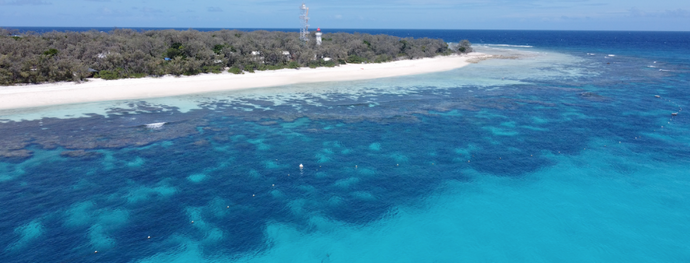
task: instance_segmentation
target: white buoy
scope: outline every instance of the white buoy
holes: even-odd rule
[[[299,167],[301,169],[303,169],[303,164],[300,164]]]
[[[229,209],[229,206],[225,207],[228,209]]]
[[[194,221],[191,221],[191,224],[194,224]]]
[[[96,253],[98,253],[98,251],[93,252]]]
[[[152,237],[150,236],[146,237],[149,239]]]

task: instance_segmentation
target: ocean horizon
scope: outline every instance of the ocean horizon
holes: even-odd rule
[[[152,99],[113,101],[0,111],[0,151],[13,151],[0,160],[0,262],[517,262],[690,262],[690,119],[684,110],[690,101],[690,32],[592,31],[336,29],[340,32],[439,38],[451,43],[468,38],[478,52],[500,56],[446,72],[369,80],[305,84]],[[75,28],[44,28],[53,32]],[[27,26],[25,31],[46,32]]]
[[[189,29],[201,31],[231,30],[252,31],[259,30],[293,32],[300,32],[299,28],[266,28],[218,27],[120,27],[116,26],[108,27],[99,26],[93,27],[45,26],[0,26],[4,28],[21,30],[23,32],[31,31],[38,32],[48,32],[52,31],[65,32],[65,31],[80,32],[92,30],[106,30],[121,29],[144,30],[166,30],[170,29],[177,30],[189,30]],[[354,30],[389,30],[426,31],[518,31],[555,32],[690,32],[686,30],[575,30],[565,29],[561,30],[551,29],[444,29],[422,28],[327,28],[339,32],[346,32],[338,30],[347,30],[347,32]],[[313,31],[320,27],[309,28]]]

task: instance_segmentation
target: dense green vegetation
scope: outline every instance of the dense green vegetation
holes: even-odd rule
[[[402,59],[414,59],[439,55],[446,55],[456,52],[466,53],[472,51],[470,43],[466,41],[450,46],[442,40],[425,38],[417,39],[380,35],[335,33],[324,34],[322,46],[316,46],[314,40],[306,44],[299,41],[297,33],[259,31],[247,32],[235,30],[224,30],[212,32],[165,30],[139,32],[127,29],[117,29],[107,33],[93,30],[88,32],[55,32],[40,34],[30,33],[19,35],[9,30],[0,28],[0,85],[65,81],[81,81],[91,76],[106,79],[132,78],[168,75],[193,75],[201,73],[219,73],[225,70],[237,74],[259,70],[273,70],[285,68],[316,67],[331,67],[346,63],[378,63]]]

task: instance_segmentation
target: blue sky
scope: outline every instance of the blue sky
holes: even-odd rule
[[[551,30],[659,30],[690,31],[690,1],[654,0],[564,0],[560,1],[532,0],[350,0],[346,1],[305,1],[309,7],[312,27],[335,28],[396,28],[419,29],[528,29]],[[298,27],[298,7],[302,1],[262,0],[214,0],[187,1],[183,0],[0,0],[0,26],[141,27],[282,28]]]

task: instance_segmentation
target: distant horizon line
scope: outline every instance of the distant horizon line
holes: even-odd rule
[[[338,30],[421,30],[437,30],[460,31],[581,31],[604,32],[690,32],[690,30],[685,31],[677,30],[612,30],[603,29],[599,30],[581,29],[439,29],[421,28],[417,29],[413,28],[326,28],[327,30],[331,29]],[[0,28],[6,28],[10,29],[14,28],[18,29],[23,28],[71,28],[94,29],[98,28],[119,29],[177,29],[175,30],[184,29],[199,29],[238,30],[246,29],[253,30],[292,30],[299,31],[299,28],[257,27],[179,27],[142,27],[96,26],[91,27],[77,26],[0,26]]]

